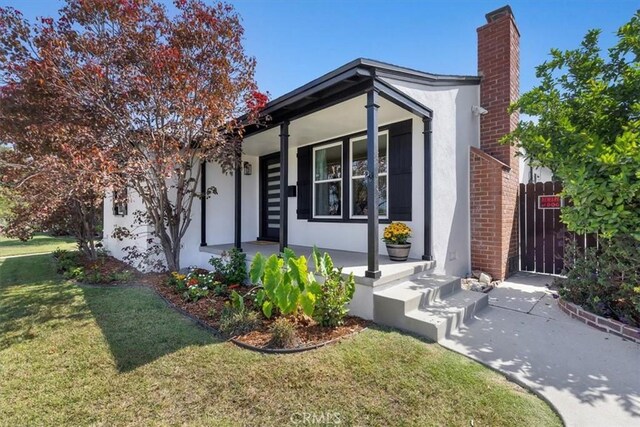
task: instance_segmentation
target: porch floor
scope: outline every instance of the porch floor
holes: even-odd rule
[[[381,273],[381,277],[377,279],[365,277],[365,272],[367,268],[367,253],[321,248],[317,248],[322,252],[329,253],[336,267],[343,267],[343,273],[348,274],[353,273],[357,284],[376,287],[417,273],[429,271],[435,267],[435,261],[427,261],[416,259],[409,259],[404,262],[391,261],[387,255],[379,255],[379,266]],[[266,256],[279,253],[279,246],[278,242],[255,241],[242,243],[242,249],[247,255],[249,263],[258,252]],[[234,243],[214,245],[200,247],[200,251],[218,255],[232,248]],[[313,248],[306,246],[288,245],[297,255],[304,255],[309,258],[310,267],[313,267],[310,255]]]

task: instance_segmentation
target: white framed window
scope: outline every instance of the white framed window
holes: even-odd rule
[[[367,168],[367,135],[353,138],[350,141],[350,156],[349,187],[350,199],[349,203],[350,209],[350,218],[366,218],[368,206],[367,188],[365,175]],[[388,219],[388,138],[388,130],[378,134],[378,167],[379,171],[378,186],[378,196],[379,200],[378,213],[380,219]]]
[[[313,193],[312,197],[313,203],[313,218],[342,218],[342,142],[337,142],[319,146],[313,148]]]

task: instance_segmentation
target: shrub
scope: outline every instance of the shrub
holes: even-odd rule
[[[321,291],[316,301],[313,317],[320,325],[328,327],[333,327],[341,325],[348,311],[346,304],[350,302],[353,296],[355,289],[355,281],[352,273],[347,279],[342,274],[342,268],[335,268],[329,255],[326,252],[322,257],[314,247],[313,255],[316,272],[320,274],[324,277],[324,283],[321,284]]]
[[[172,272],[167,283],[177,294],[182,295],[186,301],[194,302],[208,295],[210,290],[219,295],[226,292],[226,287],[222,284],[214,280],[213,275],[205,270],[199,269],[193,269],[186,274],[181,274],[177,272]]]
[[[109,277],[110,281],[123,283],[130,282],[134,277],[134,273],[130,270],[121,270],[123,271],[115,272],[111,273]]]
[[[565,269],[566,279],[559,279],[556,283],[559,287],[559,292],[562,297],[585,308],[596,314],[617,319],[624,323],[640,327],[640,242],[630,236],[620,236],[612,239],[601,239],[599,251],[594,248],[581,249],[572,244],[567,245],[565,252]]]
[[[313,273],[308,271],[307,260],[304,256],[297,257],[292,250],[285,248],[282,258],[274,254],[266,259],[261,253],[257,253],[252,262],[250,271],[251,281],[259,286],[255,299],[257,306],[261,308],[266,317],[270,318],[275,310],[284,315],[295,314],[301,310],[307,315],[311,316],[314,310],[316,299],[321,290],[320,286],[317,282]]]
[[[69,254],[69,251],[58,248],[52,252],[52,254],[53,258],[57,260],[66,256]]]
[[[168,284],[176,293],[181,294],[186,291],[187,287],[186,283],[187,276],[183,274],[176,272],[172,272],[168,282]]]
[[[63,274],[71,270],[79,267],[79,254],[76,252],[70,252],[65,250],[57,249],[52,254],[56,264],[56,269],[58,273]],[[64,276],[67,278],[74,278],[72,277],[68,277]]]
[[[220,281],[228,285],[233,284],[244,284],[247,279],[246,258],[246,254],[235,247],[227,251],[222,253],[221,257],[211,257],[208,263],[212,265],[216,280]]]
[[[110,281],[108,277],[101,273],[100,269],[94,267],[84,272],[84,277],[80,278],[77,278],[77,280],[88,283],[93,284],[97,284],[106,283]]]
[[[182,295],[185,301],[190,302],[196,302],[202,298],[208,296],[209,292],[208,288],[205,286],[192,285],[187,287],[187,289]]]
[[[258,314],[254,311],[243,309],[239,310],[235,308],[230,304],[226,304],[222,311],[218,329],[224,334],[230,336],[235,336],[247,333],[255,329],[259,324]]]
[[[84,281],[85,277],[85,272],[83,267],[70,267],[69,269],[65,270],[64,269],[63,277],[66,279],[73,279],[81,281]]]
[[[269,346],[277,348],[291,348],[297,346],[297,339],[295,325],[284,317],[282,317],[275,320],[270,327],[270,331],[272,335]]]

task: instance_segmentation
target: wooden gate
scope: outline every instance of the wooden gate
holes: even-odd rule
[[[540,208],[539,196],[549,196],[559,194],[562,189],[562,183],[549,181],[542,183],[520,184],[519,204],[520,270],[525,271],[553,274],[561,274],[563,267],[564,247],[567,242],[573,240],[581,248],[598,246],[596,234],[580,235],[566,231],[566,226],[560,221],[560,209],[554,208]]]

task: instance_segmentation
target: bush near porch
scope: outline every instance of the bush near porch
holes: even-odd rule
[[[601,240],[599,249],[594,248],[580,249],[574,244],[567,247],[565,255],[565,269],[566,279],[560,279],[555,282],[559,287],[559,292],[562,297],[598,315],[616,319],[623,323],[636,327],[640,326],[640,241],[630,236],[620,236],[615,238]]]
[[[531,117],[520,121],[516,130],[504,138],[504,142],[516,144],[532,166],[541,166],[551,170],[555,178],[563,183],[562,196],[571,201],[562,208],[561,220],[571,232],[598,234],[602,252],[590,249],[583,253],[569,249],[565,265],[567,280],[562,282],[562,295],[570,301],[583,306],[596,314],[615,318],[625,323],[638,326],[640,319],[640,228],[640,151],[637,144],[640,139],[639,101],[640,79],[638,53],[640,49],[640,11],[636,11],[630,19],[617,30],[617,42],[605,51],[600,44],[600,29],[589,30],[578,48],[567,50],[551,49],[550,58],[536,68],[539,85],[522,95],[510,109]]]
[[[559,426],[562,422],[544,402],[489,369],[445,349],[387,329],[371,329],[337,345],[296,355],[266,356],[240,349],[217,338],[167,306],[151,289],[142,287],[82,287],[57,275],[50,254],[0,260],[0,391],[0,419],[8,425],[172,425],[290,425],[300,414],[338,414],[342,425],[471,425],[511,426],[516,425]]]
[[[286,247],[282,255],[272,255],[268,258],[259,253],[253,258],[249,279],[245,266],[245,254],[236,250],[229,251],[220,258],[213,257],[210,261],[214,271],[195,268],[184,274],[172,272],[167,284],[173,292],[167,292],[166,286],[156,286],[157,290],[166,298],[203,322],[215,328],[225,335],[255,347],[272,349],[293,348],[306,348],[322,344],[362,330],[368,322],[354,317],[346,318],[348,311],[346,306],[352,299],[355,289],[354,275],[343,277],[341,268],[335,268],[329,253],[321,254],[315,247],[311,255],[315,269],[309,270],[307,258]],[[283,339],[283,330],[289,335]]]

